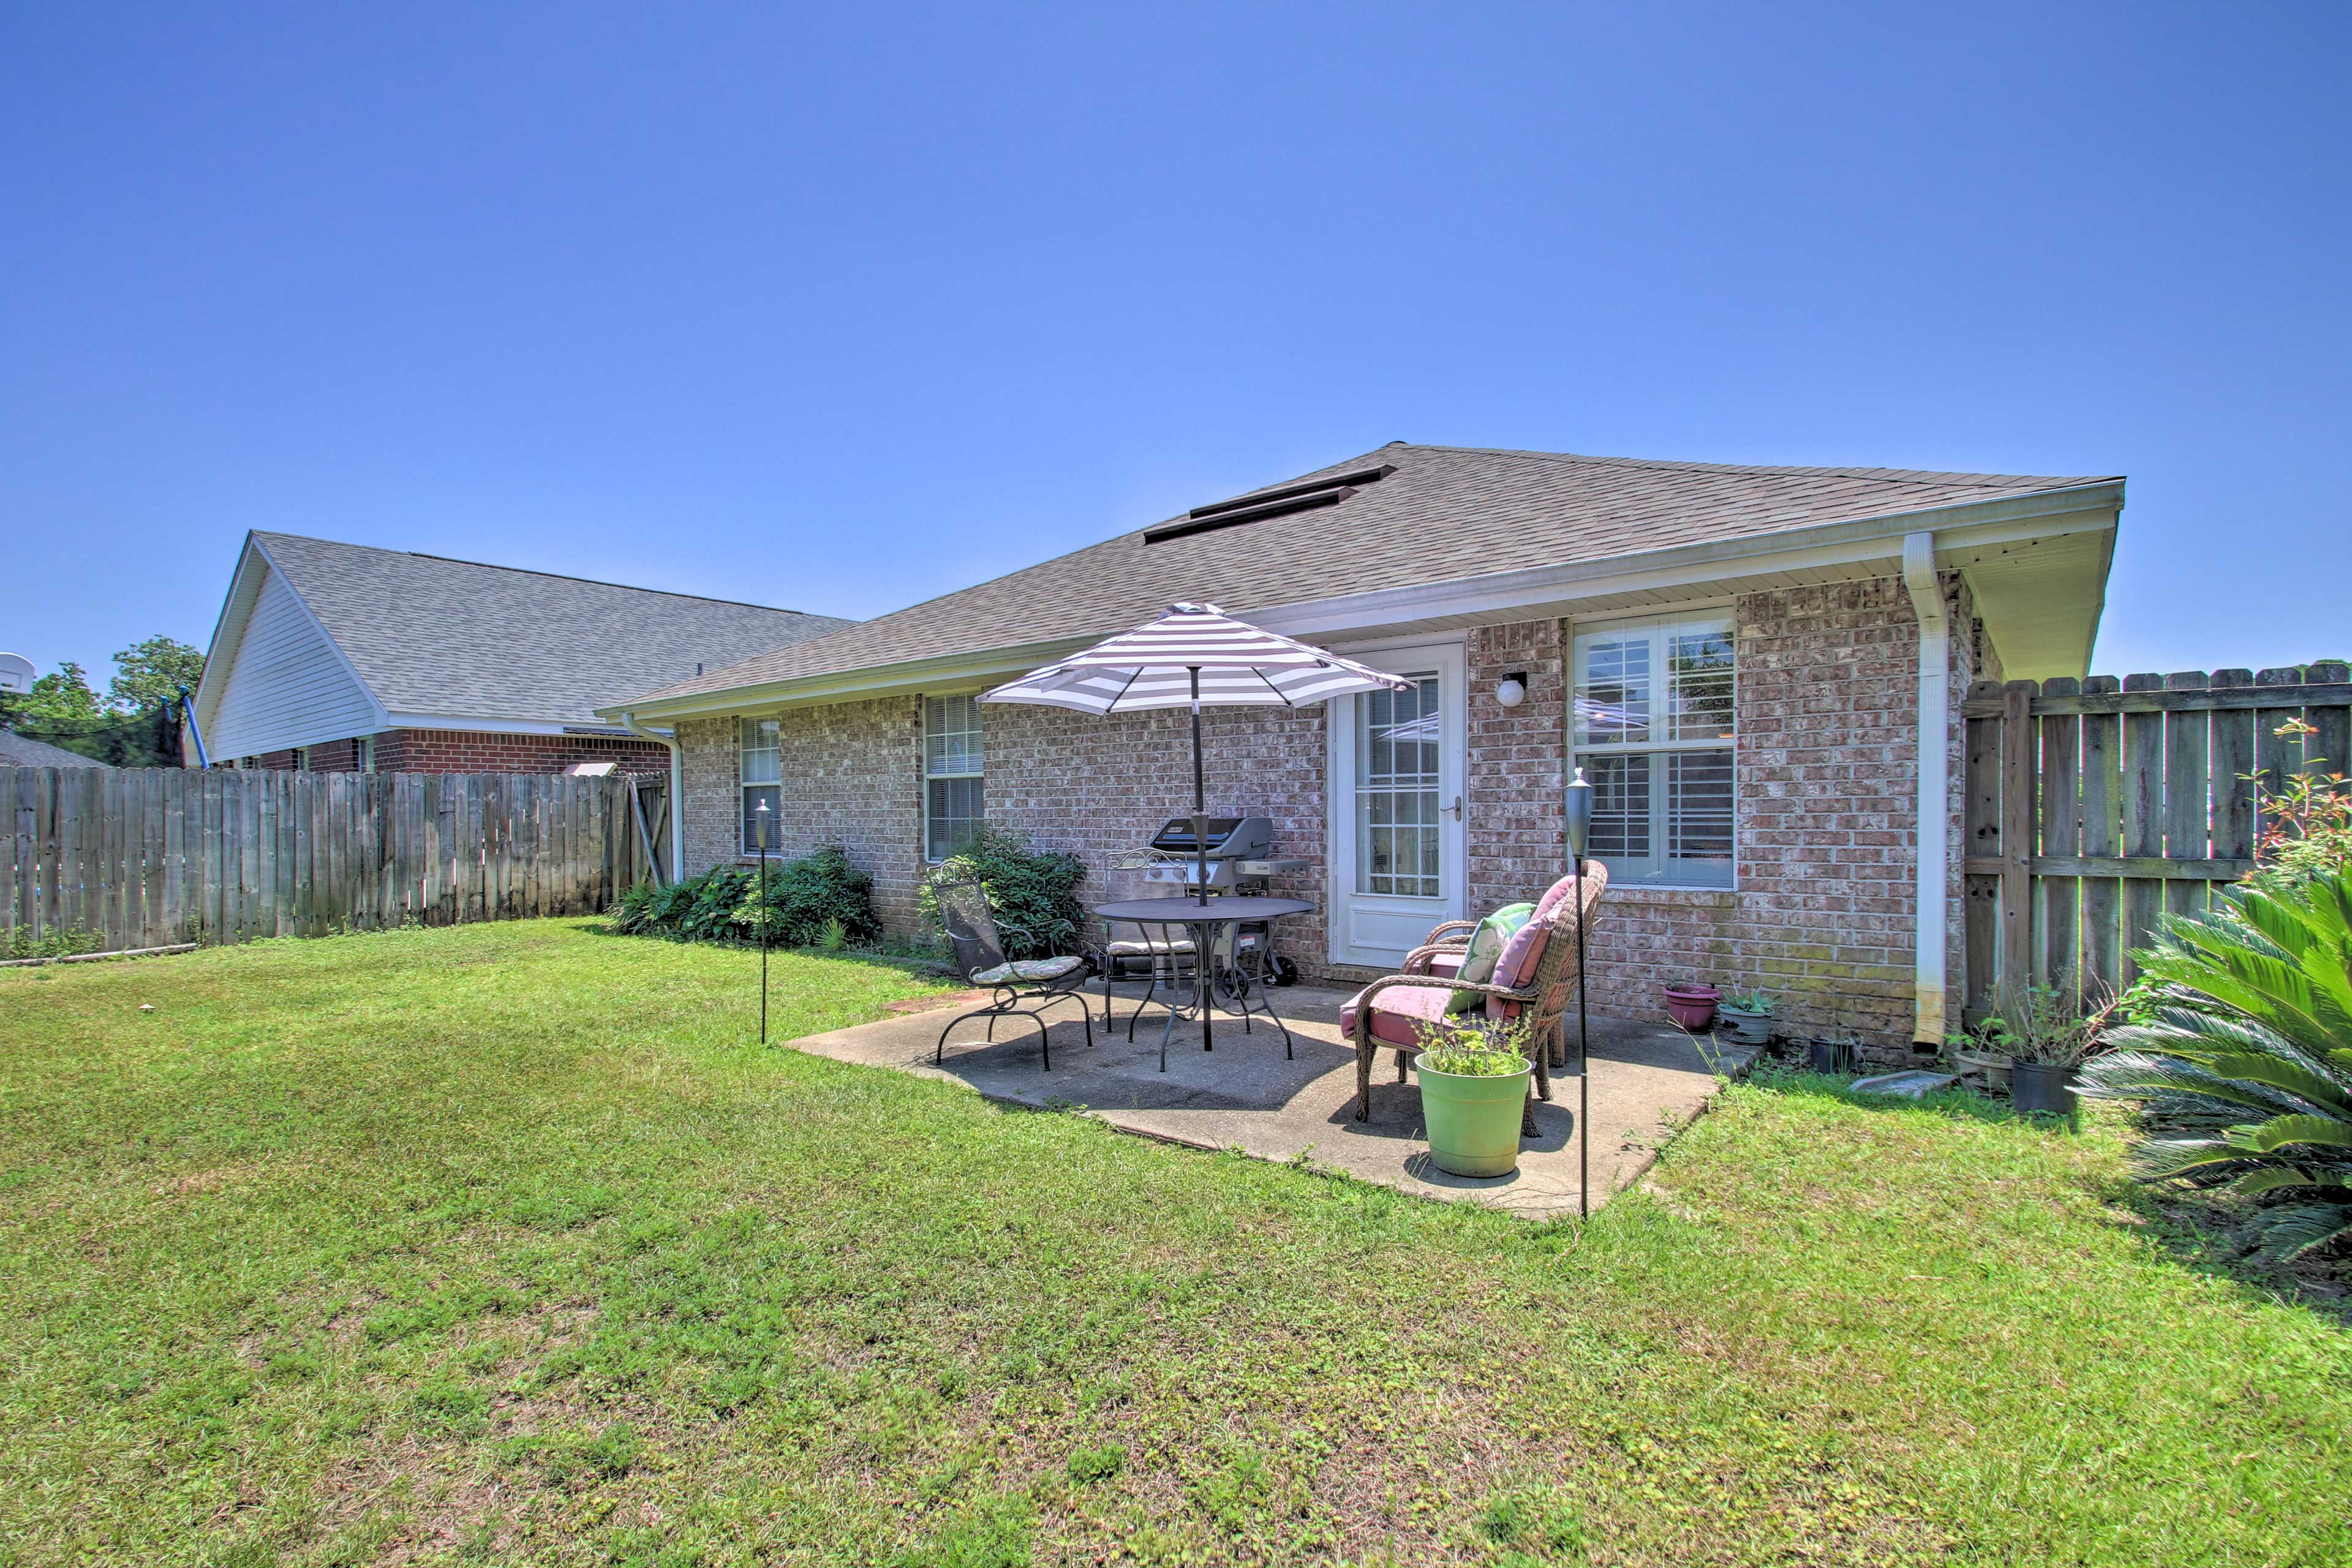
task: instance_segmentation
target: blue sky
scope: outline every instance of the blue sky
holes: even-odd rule
[[[869,616],[1394,439],[1652,457],[2131,476],[2098,668],[2109,672],[2286,662],[2345,652],[2352,359],[2350,6],[1257,7],[36,6],[0,16],[0,647],[92,666],[151,630],[204,643],[245,529],[278,529],[848,615]]]

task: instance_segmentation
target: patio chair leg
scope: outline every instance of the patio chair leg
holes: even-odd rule
[[[1355,1120],[1360,1122],[1367,1122],[1369,1119],[1371,1081],[1372,1054],[1367,1044],[1360,1041],[1358,1045],[1358,1093]]]

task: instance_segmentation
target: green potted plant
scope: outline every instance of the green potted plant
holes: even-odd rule
[[[1999,1017],[1989,1019],[1981,1030],[2000,1024],[2002,1031],[1990,1038],[2011,1058],[2011,1090],[2017,1110],[2071,1115],[2078,1101],[2072,1081],[2075,1070],[2094,1048],[2114,1006],[2112,1000],[2088,1008],[2078,1008],[2066,998],[2074,985],[2053,986],[2030,984],[2004,993]]]
[[[1475,1177],[1500,1177],[1516,1170],[1524,1109],[1533,1066],[1517,1029],[1499,1027],[1452,1033],[1423,1032],[1423,1047],[1415,1059],[1426,1132],[1434,1163],[1452,1174]]]
[[[1729,1038],[1736,1043],[1759,1046],[1769,1045],[1774,1034],[1774,1020],[1770,996],[1759,988],[1747,991],[1735,991],[1722,999],[1718,1011],[1719,1018],[1728,1028]]]

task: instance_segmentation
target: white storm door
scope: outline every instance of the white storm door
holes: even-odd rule
[[[1333,873],[1328,927],[1333,962],[1393,968],[1439,923],[1464,916],[1465,845],[1463,809],[1465,740],[1464,650],[1459,642],[1353,651],[1348,657],[1414,681],[1411,691],[1369,693],[1332,700],[1330,718],[1329,861]]]

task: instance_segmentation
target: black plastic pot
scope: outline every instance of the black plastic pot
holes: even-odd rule
[[[2042,1112],[2071,1116],[2079,1102],[2071,1083],[2074,1070],[2074,1067],[2016,1061],[2012,1067],[2011,1086],[2013,1104],[2020,1112]]]
[[[1824,1075],[1849,1074],[1857,1071],[1855,1042],[1816,1036],[1809,1040],[1809,1065],[1811,1071]]]

